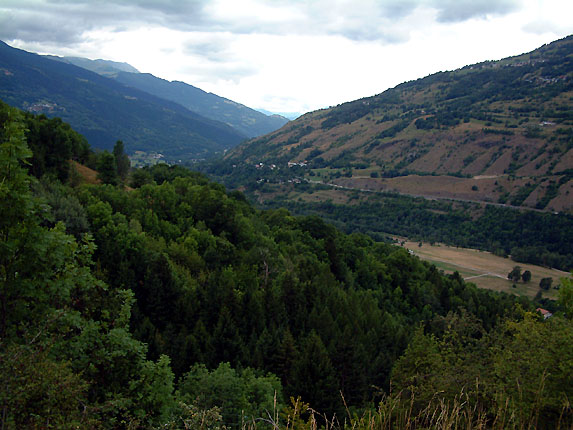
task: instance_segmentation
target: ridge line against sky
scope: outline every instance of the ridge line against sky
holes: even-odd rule
[[[251,107],[276,112],[306,112],[376,94],[406,81],[488,60],[495,60],[524,53],[573,33],[573,1],[567,0],[179,0],[1,0],[0,5],[0,39],[15,47],[42,54],[82,57],[126,62],[140,70],[168,80],[179,80]]]

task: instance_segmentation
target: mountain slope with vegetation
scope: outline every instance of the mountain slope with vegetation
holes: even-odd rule
[[[200,169],[228,186],[241,190],[260,207],[273,208],[286,207],[295,214],[320,216],[347,232],[362,232],[379,239],[398,236],[414,240],[481,249],[521,262],[568,270],[573,269],[573,251],[569,243],[573,228],[573,37],[567,37],[527,54],[495,62],[487,62],[405,83],[378,95],[307,114],[274,133],[248,141],[232,150],[222,159],[205,164]]]
[[[281,128],[289,120],[279,115],[266,115],[241,104],[205,91],[183,82],[175,81],[170,82],[156,77],[150,74],[120,72],[115,76],[116,80],[124,84],[177,103],[192,111],[208,118],[226,123],[249,138],[263,135]]]
[[[73,64],[114,79],[126,85],[146,92],[156,96],[179,104],[193,112],[210,119],[222,122],[229,125],[242,134],[250,138],[266,134],[278,129],[287,123],[288,119],[279,115],[263,113],[233,101],[202,90],[186,83],[178,81],[168,81],[147,73],[142,73],[128,64],[102,60],[92,60],[76,57],[48,57],[53,59]]]
[[[346,235],[317,217],[294,217],[285,210],[258,211],[239,192],[228,192],[202,175],[179,166],[160,165],[131,172],[131,190],[121,187],[119,161],[124,159],[119,141],[112,153],[91,154],[85,139],[60,120],[25,114],[0,103],[0,339],[0,419],[2,428],[84,428],[88,429],[169,428],[267,428],[310,429],[322,424],[332,427],[366,429],[390,420],[398,425],[409,410],[408,421],[430,419],[423,409],[441,401],[446,411],[462,394],[469,415],[459,416],[471,429],[501,422],[521,429],[539,422],[546,428],[572,425],[573,416],[562,402],[571,396],[573,344],[570,340],[573,287],[567,278],[562,282],[561,301],[551,305],[556,317],[546,322],[531,312],[535,306],[529,300],[478,289],[455,274],[447,276],[398,247],[358,234]],[[79,186],[68,158],[85,162],[96,156],[101,184]],[[107,176],[106,166],[117,170],[120,179]],[[62,153],[60,143],[65,141],[66,157],[53,158]]]
[[[377,191],[394,191],[414,195],[506,204],[555,211],[572,211],[573,202],[573,35],[528,53],[498,61],[486,62],[404,83],[377,95],[307,114],[273,133],[244,143],[226,156],[229,164],[254,166],[261,163],[287,169],[287,163],[302,165],[306,170],[298,177],[350,188]],[[260,172],[250,179],[256,180],[264,177]]]
[[[164,100],[139,90],[129,87],[85,69],[13,48],[0,41],[0,99],[11,105],[31,112],[60,117],[71,124],[76,130],[85,136],[94,148],[111,149],[117,139],[125,142],[128,152],[141,151],[160,153],[168,160],[182,160],[203,159],[229,149],[242,141],[245,137],[226,124],[205,118],[175,103]]]

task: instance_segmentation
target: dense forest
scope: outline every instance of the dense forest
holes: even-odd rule
[[[268,428],[418,428],[438,425],[441,418],[455,420],[467,428],[551,428],[573,426],[570,400],[573,396],[573,284],[563,279],[553,318],[544,321],[527,299],[478,289],[456,274],[446,275],[400,248],[359,233],[345,234],[315,215],[295,217],[285,209],[257,210],[237,191],[229,192],[199,173],[176,166],[159,165],[129,173],[122,142],[117,142],[113,152],[92,153],[85,139],[60,120],[26,114],[0,104],[0,414],[1,428],[203,429]],[[70,160],[98,167],[100,184],[83,184]]]
[[[573,251],[570,240],[573,235],[573,216],[566,214],[556,214],[519,210],[489,205],[482,209],[476,204],[456,205],[450,202],[432,201],[390,193],[386,193],[371,200],[352,205],[336,204],[331,201],[308,203],[282,199],[266,202],[265,207],[286,207],[294,213],[318,215],[348,232],[358,231],[380,238],[393,234],[431,243],[440,242],[462,247],[486,250],[501,256],[510,256],[514,261],[567,270],[573,269]]]
[[[216,160],[197,166],[206,174],[222,182],[231,189],[241,188],[250,201],[262,208],[286,208],[294,214],[319,216],[347,233],[360,232],[383,241],[392,234],[426,242],[439,242],[457,246],[485,250],[503,256],[510,256],[514,261],[562,269],[567,271],[573,269],[573,250],[569,241],[573,234],[573,216],[566,213],[555,213],[527,210],[496,205],[428,199],[404,195],[393,192],[364,193],[346,190],[338,192],[354,193],[347,204],[334,202],[332,198],[316,202],[296,197],[309,196],[316,192],[332,188],[323,184],[310,182],[302,177],[306,171],[300,167],[289,168],[286,164],[272,170],[245,165],[233,166],[233,160]],[[263,203],[258,202],[259,196],[264,196]]]

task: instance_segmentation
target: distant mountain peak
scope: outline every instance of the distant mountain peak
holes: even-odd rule
[[[259,107],[258,111],[270,117],[279,117],[287,119],[291,121],[296,119],[303,115],[299,112],[273,112]]]

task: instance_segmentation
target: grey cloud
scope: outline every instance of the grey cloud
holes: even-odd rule
[[[158,25],[178,30],[217,33],[223,32],[245,34],[261,33],[265,34],[336,35],[352,40],[377,40],[387,43],[398,43],[408,40],[411,29],[407,27],[405,19],[419,7],[429,7],[437,10],[437,19],[441,22],[458,22],[470,19],[510,13],[518,8],[521,0],[347,0],[258,0],[268,8],[284,8],[295,12],[288,19],[268,21],[263,17],[252,16],[247,19],[220,18],[210,14],[209,0],[82,0],[1,0],[0,11],[0,38],[7,40],[20,39],[26,42],[39,42],[46,41],[68,45],[81,41],[85,31],[104,27],[118,31],[144,25]],[[220,40],[189,45],[188,49],[199,54],[211,55],[213,61],[220,55],[228,53]]]
[[[78,31],[78,25],[72,20],[57,14],[45,13],[41,11],[37,12],[23,11],[16,13],[0,9],[0,39],[5,40],[12,40],[17,39],[29,42],[53,42],[61,44],[70,44],[81,41],[81,32]]]
[[[520,1],[516,0],[434,0],[430,2],[430,6],[438,10],[438,22],[460,22],[475,18],[485,18],[491,15],[504,15],[515,11],[520,8]]]
[[[183,66],[182,72],[201,75],[203,80],[215,83],[221,80],[230,81],[236,84],[242,79],[253,75],[257,73],[258,69],[251,64],[246,62],[232,50],[232,42],[233,36],[227,33],[223,34],[217,33],[210,34],[202,33],[198,33],[186,41],[183,46],[183,51],[187,58],[193,59],[193,64],[188,66]]]
[[[354,40],[383,40],[390,43],[404,41],[404,32],[397,36],[391,23],[410,14],[420,0],[375,0],[360,2],[349,0],[320,0],[306,1],[260,0],[261,4],[273,8],[280,7],[295,10],[295,18],[269,22],[262,17],[222,20],[209,14],[205,7],[210,0],[101,0],[97,2],[90,0],[46,0],[42,1],[22,0],[3,0],[0,9],[0,39],[19,39],[29,43],[47,41],[64,44],[69,44],[81,41],[83,32],[103,27],[119,30],[142,25],[159,25],[183,31],[226,32],[244,34],[262,33],[267,34],[285,34],[338,35]],[[199,45],[196,50],[202,51]]]
[[[227,61],[231,58],[233,58],[233,54],[230,48],[230,42],[227,38],[215,35],[211,35],[208,39],[191,39],[186,42],[183,47],[183,52],[186,54],[197,55],[213,62],[220,62]]]
[[[409,31],[404,31],[403,27],[399,28],[401,20],[411,14],[416,8],[419,2],[415,0],[395,0],[358,2],[349,0],[341,0],[337,1],[326,0],[311,3],[304,12],[308,19],[310,28],[316,27],[319,33],[333,35],[338,35],[354,41],[373,41],[378,40],[387,43],[398,43],[409,39]]]
[[[46,0],[42,2],[26,0],[3,0],[0,10],[0,38],[7,40],[18,39],[28,42],[39,42],[46,41],[67,44],[82,41],[83,32],[104,27],[120,30],[141,25],[159,25],[179,29],[190,29],[202,26],[202,22],[206,19],[202,11],[207,0],[135,0],[131,1],[113,0],[104,0],[96,2],[88,0]]]
[[[390,19],[402,18],[410,14],[418,7],[420,2],[416,0],[394,0],[390,1],[384,1],[380,3],[380,7],[384,14],[384,16]]]
[[[547,33],[562,34],[568,34],[571,30],[567,28],[564,28],[551,21],[539,19],[540,20],[533,21],[526,24],[522,27],[524,31],[528,32],[533,34],[540,35]]]
[[[130,18],[126,16],[120,16],[118,12],[126,11],[139,12],[145,11],[159,13],[159,15],[172,16],[172,17],[194,15],[199,14],[208,0],[100,0],[96,2],[92,0],[44,0],[45,7],[57,7],[64,6],[69,10],[80,9],[86,11],[91,11],[96,13],[99,11],[108,11],[116,14],[116,18],[120,20]]]

